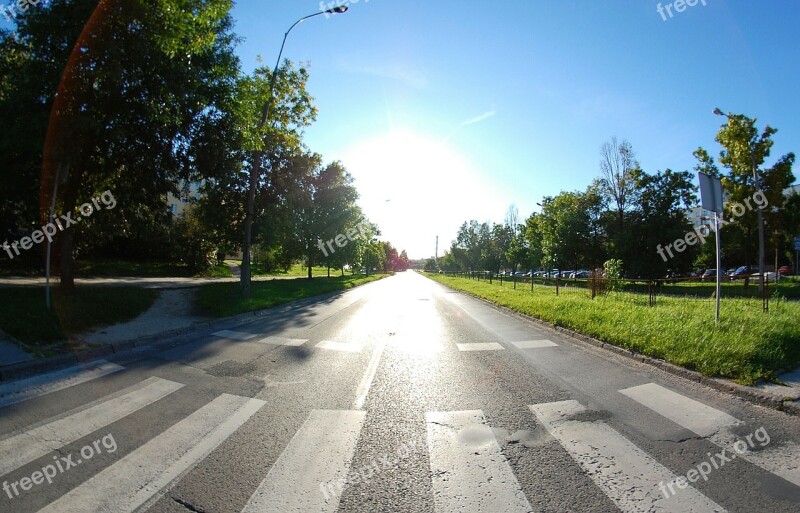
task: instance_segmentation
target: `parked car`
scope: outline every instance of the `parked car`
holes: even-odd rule
[[[750,276],[755,273],[758,273],[758,265],[750,265],[748,266],[741,266],[731,275],[731,279],[735,280],[738,279],[743,279]]]
[[[778,273],[772,271],[764,272],[764,278],[766,282],[776,282],[778,277]],[[750,275],[751,280],[758,281],[761,274],[757,272]]]
[[[715,275],[716,273],[716,269],[708,269],[702,274],[701,279],[701,281],[715,281],[716,279]],[[726,275],[725,274],[721,272],[720,275],[721,279],[726,277]]]
[[[778,272],[783,276],[792,276],[793,274],[792,268],[789,266],[783,266],[778,269]]]
[[[585,279],[589,278],[590,273],[586,270],[579,270],[570,274],[569,278],[572,279]]]

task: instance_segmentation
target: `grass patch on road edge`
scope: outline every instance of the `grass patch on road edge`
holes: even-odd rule
[[[296,300],[336,291],[344,290],[386,277],[386,273],[367,276],[359,275],[332,276],[331,278],[319,277],[311,279],[301,278],[285,280],[253,281],[251,285],[252,289],[251,297],[246,298],[242,296],[239,283],[215,283],[202,286],[198,292],[197,304],[203,314],[218,317],[224,317],[272,307]]]
[[[720,325],[714,326],[713,302],[683,298],[659,297],[655,307],[649,307],[647,296],[622,293],[591,299],[587,290],[563,289],[558,297],[552,288],[538,287],[532,293],[529,285],[517,289],[467,279],[421,273],[442,284],[561,327],[565,327],[633,351],[692,369],[707,375],[731,378],[742,384],[752,384],[760,378],[774,379],[777,371],[795,369],[800,363],[800,303],[777,300],[771,301],[769,314],[761,313],[761,300],[723,299]]]
[[[53,309],[49,311],[45,308],[45,297],[44,286],[33,287],[8,287],[0,288],[0,329],[21,342],[33,345],[43,345],[67,339],[69,335],[83,332],[94,328],[131,320],[149,309],[159,294],[159,290],[134,287],[77,287],[72,291],[64,291],[57,287],[52,289],[52,301]]]

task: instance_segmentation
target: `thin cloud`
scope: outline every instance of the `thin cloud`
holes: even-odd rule
[[[480,115],[467,120],[461,123],[460,126],[464,126],[474,124],[495,116],[496,112],[493,108],[492,110],[486,112]]]
[[[420,73],[412,69],[406,69],[396,65],[387,67],[360,66],[348,62],[340,65],[341,69],[346,72],[369,75],[391,80],[398,81],[417,89],[423,89],[427,87],[428,83],[427,79]]]

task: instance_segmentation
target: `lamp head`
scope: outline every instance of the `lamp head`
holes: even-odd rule
[[[348,6],[344,5],[343,6],[339,6],[323,11],[326,13],[332,14],[336,14],[345,13],[349,8]]]

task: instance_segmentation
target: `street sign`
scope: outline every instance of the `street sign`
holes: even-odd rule
[[[722,213],[723,209],[723,201],[722,186],[720,178],[705,173],[699,172],[698,177],[700,186],[702,207],[707,210],[718,213]]]
[[[800,236],[796,236],[794,240],[794,247],[796,251],[800,251]]]

